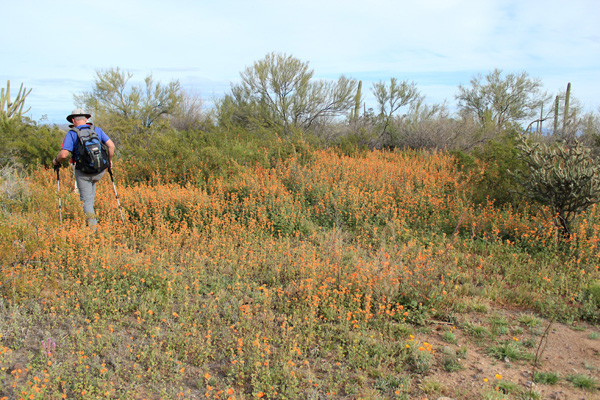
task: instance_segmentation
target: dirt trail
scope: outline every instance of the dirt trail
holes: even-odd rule
[[[515,383],[521,393],[527,393],[531,387],[542,396],[536,398],[556,400],[600,399],[600,387],[594,392],[577,388],[567,380],[568,376],[579,374],[591,377],[600,383],[600,327],[588,324],[579,324],[575,327],[553,322],[545,335],[549,322],[540,318],[540,323],[533,329],[524,329],[517,338],[509,333],[504,340],[529,340],[528,352],[535,354],[542,337],[547,337],[547,343],[541,354],[536,371],[557,373],[560,377],[559,382],[553,385],[532,383],[532,372],[534,361],[524,361],[500,360],[489,355],[489,348],[503,339],[492,341],[480,338],[475,338],[464,329],[459,327],[452,329],[453,325],[442,323],[438,324],[428,333],[419,334],[419,339],[430,343],[439,350],[436,355],[438,363],[422,381],[433,380],[442,384],[441,394],[456,400],[491,398],[482,396],[486,393],[494,392],[500,381]],[[466,347],[466,353],[460,363],[462,369],[455,372],[449,372],[442,367],[439,362],[445,349],[457,350]],[[521,314],[495,310],[494,313],[503,315],[512,327],[520,325],[518,319]],[[480,321],[483,327],[486,317],[481,314],[465,314],[460,319],[466,321]],[[456,343],[450,344],[441,336],[449,330],[454,332],[457,339]],[[514,395],[503,397],[498,391],[498,399],[504,398],[508,399],[521,398]],[[441,397],[439,392],[425,398],[434,399]]]

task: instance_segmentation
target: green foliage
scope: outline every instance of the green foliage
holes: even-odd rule
[[[516,384],[512,382],[502,380],[498,382],[498,388],[502,393],[509,394],[514,393],[516,392],[518,388],[517,384]]]
[[[548,384],[553,385],[557,384],[560,380],[560,376],[558,373],[552,372],[540,372],[536,371],[533,378],[534,382],[542,384]]]
[[[589,112],[584,114],[580,121],[581,131],[581,138],[583,143],[592,148],[595,157],[597,158],[600,147],[600,114],[598,113]]]
[[[463,365],[459,362],[461,361],[461,356],[457,353],[455,349],[451,347],[444,347],[442,351],[443,355],[441,361],[441,363],[445,371],[450,372],[455,372],[464,369]],[[451,332],[445,332],[448,333],[453,333]]]
[[[4,119],[5,118],[10,119],[14,118],[20,120],[22,115],[30,110],[28,109],[23,111],[24,106],[26,97],[29,95],[32,89],[27,90],[23,88],[23,83],[21,83],[19,90],[15,99],[11,101],[10,85],[10,81],[7,81],[6,91],[3,87],[0,92],[0,118]]]
[[[3,149],[2,156],[0,156],[0,165],[6,165],[7,163],[18,164],[30,167],[34,167],[40,164],[48,167],[60,149],[61,144],[65,133],[56,127],[52,127],[45,125],[38,126],[33,124],[29,124],[13,118],[14,119],[0,119],[0,144]]]
[[[176,114],[183,101],[183,95],[179,81],[176,80],[164,85],[159,82],[155,83],[151,75],[146,77],[143,84],[135,86],[128,85],[134,74],[117,69],[97,70],[94,86],[91,92],[86,92],[74,96],[75,103],[82,107],[91,113],[96,124],[112,134],[117,145],[129,135],[136,133],[142,128],[148,128],[152,126],[163,117]]]
[[[231,93],[224,97],[218,106],[218,118],[221,126],[239,126],[251,128],[272,128],[282,130],[285,135],[299,129],[308,130],[315,124],[348,112],[354,104],[357,82],[342,76],[335,82],[322,80],[312,81],[314,71],[310,70],[308,64],[296,58],[283,54],[270,53],[263,59],[256,62],[241,73],[241,83],[232,87]]]
[[[496,206],[509,205],[518,206],[521,196],[519,192],[519,182],[511,171],[524,171],[525,163],[519,157],[519,152],[517,148],[518,136],[512,131],[508,131],[487,142],[480,148],[474,149],[471,153],[455,150],[450,152],[455,158],[460,171],[474,179],[471,185],[471,200],[477,204],[486,204],[492,201]]]
[[[457,343],[457,337],[455,333],[451,331],[445,331],[442,335],[442,339],[447,342],[453,344]]]
[[[588,320],[591,322],[596,322],[600,320],[600,280],[596,280],[589,283],[581,292],[578,297],[578,301],[582,304],[581,311],[583,318]]]
[[[523,72],[518,74],[512,73],[502,77],[502,70],[496,69],[483,77],[479,74],[471,80],[471,87],[459,86],[459,93],[456,97],[460,109],[468,115],[474,115],[481,124],[485,124],[486,118],[490,119],[498,129],[505,128],[508,123],[521,121],[526,118],[535,116],[539,107],[547,96],[541,92],[542,84],[539,79],[531,79],[527,73]]]
[[[540,326],[541,321],[539,318],[534,315],[526,313],[519,315],[518,321],[522,324],[529,328],[533,328],[538,326],[539,324]]]
[[[491,346],[488,350],[489,354],[494,357],[498,359],[503,361],[507,359],[511,361],[526,360],[531,360],[535,357],[532,354],[523,349],[523,347],[517,342],[512,341],[509,341],[496,345]]]
[[[0,168],[0,212],[15,212],[28,207],[28,199],[30,194],[29,183],[26,175],[10,164]]]
[[[405,356],[406,362],[411,369],[413,371],[419,374],[425,374],[430,371],[433,365],[434,359],[432,353],[426,349],[422,347],[418,347],[415,343],[414,345],[408,345],[405,351]]]
[[[369,151],[368,144],[373,137],[370,133],[365,130],[360,130],[360,131],[336,138],[333,144],[335,149],[339,150],[340,154],[346,155],[351,157],[360,156],[363,152]]]
[[[483,204],[488,200],[494,201],[496,205],[511,204],[516,205],[520,196],[516,192],[518,189],[518,182],[508,170],[519,171],[523,170],[524,166],[523,162],[518,158],[519,153],[516,147],[517,141],[517,135],[513,132],[508,132],[488,142],[484,145],[482,149],[475,149],[472,154],[486,166],[480,180],[476,184],[473,194],[473,200],[479,204]]]
[[[600,339],[600,333],[593,331],[595,332],[591,332],[588,336],[589,339],[594,340]]]
[[[521,136],[517,147],[520,153],[520,157],[528,168],[524,171],[514,171],[515,175],[524,189],[524,195],[550,208],[556,225],[565,238],[570,235],[572,224],[578,215],[600,200],[600,167],[590,155],[590,149],[583,146],[577,141],[572,146],[561,143],[550,145],[538,143],[529,143],[525,137]]]
[[[581,374],[575,374],[567,377],[567,380],[572,383],[575,387],[583,389],[590,392],[596,392],[598,389],[598,381],[592,377]]]
[[[205,131],[179,131],[164,126],[146,129],[140,132],[136,138],[138,146],[128,143],[118,149],[122,162],[121,167],[128,183],[141,182],[171,182],[184,185],[189,183],[202,186],[219,177],[232,177],[241,167],[259,165],[268,168],[292,157],[309,163],[311,156],[311,146],[302,136],[291,136],[282,141],[274,131],[263,130],[259,138],[243,130]]]
[[[589,284],[584,293],[584,296],[589,299],[596,304],[596,306],[600,308],[600,281],[594,281]]]
[[[398,82],[397,78],[391,78],[388,86],[386,82],[381,81],[374,84],[372,90],[378,105],[378,117],[382,133],[386,133],[392,121],[393,114],[402,107],[409,105],[414,102],[423,99],[419,93],[415,83],[406,81]]]

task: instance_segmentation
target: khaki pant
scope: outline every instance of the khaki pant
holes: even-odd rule
[[[83,208],[88,226],[93,226],[97,224],[94,208],[96,189],[96,184],[104,175],[105,171],[95,174],[86,174],[75,168],[75,177],[79,191],[80,197],[83,204]]]

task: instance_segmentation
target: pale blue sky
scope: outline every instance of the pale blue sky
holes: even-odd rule
[[[154,79],[164,83],[178,79],[183,87],[201,96],[208,105],[229,90],[231,82],[238,81],[240,72],[270,52],[286,53],[310,64],[316,78],[336,79],[341,75],[362,80],[369,103],[371,83],[392,78],[414,81],[429,103],[446,103],[453,109],[459,84],[468,85],[471,78],[498,68],[506,73],[527,71],[532,78],[540,78],[549,94],[564,91],[568,82],[572,82],[572,93],[588,111],[598,111],[600,97],[600,0],[418,0],[304,0],[300,1],[270,0],[117,0],[56,0],[0,0],[2,19],[0,26],[0,88],[10,79],[13,92],[22,83],[33,90],[26,101],[31,110],[27,115],[38,121],[45,114],[51,123],[63,123],[74,106],[73,95],[92,90],[96,70],[119,67],[134,74],[134,80],[140,81],[152,72]]]

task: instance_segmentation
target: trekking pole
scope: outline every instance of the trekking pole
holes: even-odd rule
[[[76,177],[75,170],[75,163],[73,162],[70,163],[73,174],[74,188],[74,192],[77,194],[79,194],[79,190]]]
[[[110,176],[114,191],[116,199],[123,223],[125,223],[125,219],[123,213],[120,203],[116,187],[113,176],[111,167],[109,167],[108,170]]]
[[[55,165],[54,168],[56,172],[57,180],[58,198],[59,208],[60,222],[62,225],[62,206],[60,194],[60,163],[59,165]]]

